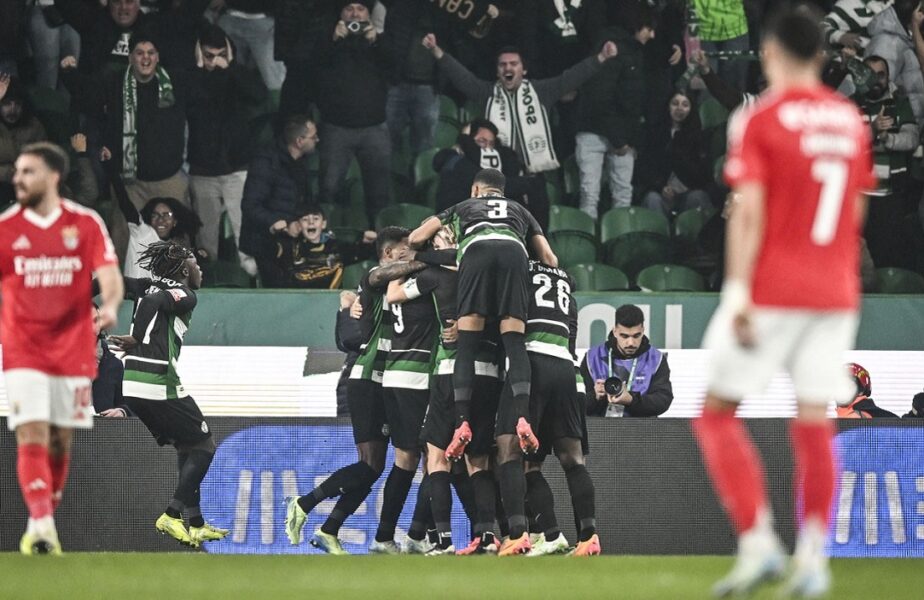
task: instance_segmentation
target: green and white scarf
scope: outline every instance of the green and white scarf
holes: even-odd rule
[[[498,137],[502,143],[514,149],[524,162],[528,172],[533,174],[556,169],[559,165],[552,144],[552,137],[545,108],[541,104],[534,88],[528,80],[524,80],[514,93],[507,92],[499,82],[495,83],[493,95],[487,101],[485,115],[498,129]]]
[[[125,72],[122,91],[123,101],[122,148],[122,175],[125,180],[133,180],[137,177],[138,156],[137,133],[137,79],[133,76],[131,66]],[[173,106],[175,99],[173,85],[168,74],[161,66],[157,66],[155,73],[158,91],[158,108],[167,108]]]

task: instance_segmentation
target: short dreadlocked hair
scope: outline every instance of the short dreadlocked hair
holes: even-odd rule
[[[137,262],[138,266],[149,271],[157,277],[166,278],[175,278],[183,269],[187,259],[194,258],[193,252],[185,246],[175,241],[168,240],[150,243],[141,254]]]

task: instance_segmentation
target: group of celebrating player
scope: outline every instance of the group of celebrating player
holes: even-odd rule
[[[551,492],[538,467],[553,450],[566,472],[578,533],[575,556],[601,553],[594,518],[594,485],[584,465],[586,444],[581,383],[575,370],[576,311],[571,284],[527,209],[503,197],[504,176],[488,168],[475,177],[471,198],[426,221],[414,231],[391,227],[378,232],[379,265],[364,277],[353,315],[360,319],[365,346],[350,375],[348,393],[358,457],[305,496],[287,499],[286,532],[292,544],[300,544],[307,515],[324,499],[338,497],[335,508],[310,543],[330,553],[344,553],[337,536],[340,526],[361,504],[384,469],[387,440],[395,447],[395,462],[385,483],[383,508],[372,552],[397,553],[394,530],[425,447],[427,469],[406,545],[413,553],[454,553],[450,528],[451,486],[454,482],[472,523],[474,540],[458,554],[552,554],[570,548],[554,520]],[[710,476],[739,536],[734,569],[713,590],[720,596],[742,593],[783,574],[786,558],[773,526],[759,456],[734,411],[743,396],[760,391],[780,367],[790,372],[799,401],[799,415],[792,427],[800,529],[787,591],[815,597],[831,588],[825,548],[834,479],[831,426],[825,415],[828,401],[853,391],[841,363],[855,336],[859,303],[858,240],[865,207],[863,191],[873,185],[869,132],[853,105],[820,85],[822,40],[816,15],[790,8],[765,26],[761,57],[770,88],[757,104],[733,118],[725,175],[734,192],[728,226],[726,283],[703,344],[713,352],[704,413],[692,426]],[[31,517],[20,547],[23,553],[61,553],[52,517],[67,476],[71,428],[91,425],[90,381],[95,375],[91,272],[102,295],[97,326],[111,327],[124,292],[113,249],[98,215],[60,198],[56,187],[68,171],[66,154],[50,144],[27,146],[17,160],[14,181],[18,204],[0,216],[3,369],[11,409],[7,424],[17,432],[19,483]],[[163,242],[149,247],[142,259],[153,278],[128,283],[137,301],[131,333],[114,339],[126,351],[125,406],[106,416],[138,415],[159,441],[177,448],[179,476],[173,499],[156,528],[192,546],[227,534],[205,522],[199,509],[199,486],[216,451],[207,425],[180,383],[175,366],[202,278],[192,254],[181,246]],[[544,534],[533,544],[528,533],[526,499]]]

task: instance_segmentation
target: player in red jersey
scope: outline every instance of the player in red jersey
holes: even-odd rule
[[[104,225],[96,213],[58,196],[59,184],[68,172],[68,157],[62,149],[48,142],[25,146],[16,161],[13,182],[18,203],[0,215],[0,284],[2,291],[0,322],[4,377],[9,405],[8,427],[16,432],[18,448],[17,471],[21,490],[30,518],[19,548],[25,554],[61,552],[52,514],[60,501],[67,476],[72,427],[92,427],[91,381],[97,374],[96,345],[91,287],[93,274],[98,278],[102,297],[98,326],[108,330],[116,324],[116,311],[123,297],[123,286],[116,255]]]
[[[727,227],[727,279],[718,308],[705,335],[704,346],[713,352],[704,410],[693,426],[707,470],[738,534],[738,557],[732,572],[713,589],[720,596],[748,592],[762,581],[781,576],[786,565],[782,547],[773,529],[760,458],[735,411],[743,396],[761,392],[781,367],[791,375],[798,401],[798,417],[790,426],[795,464],[795,485],[801,501],[800,528],[787,592],[812,597],[830,589],[830,574],[825,553],[829,512],[834,484],[831,423],[825,418],[829,401],[850,396],[854,389],[843,368],[844,354],[854,343],[859,310],[859,236],[865,208],[864,190],[873,186],[869,133],[854,105],[821,85],[822,42],[817,19],[807,8],[785,9],[763,29],[762,62],[770,87],[758,103],[733,119],[725,175],[736,200]]]

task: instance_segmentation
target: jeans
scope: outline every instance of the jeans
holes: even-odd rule
[[[635,158],[635,151],[631,150],[621,157],[609,151],[610,145],[606,138],[592,133],[581,132],[576,135],[576,159],[580,175],[580,208],[595,219],[597,218],[603,172],[603,167],[605,167],[613,207],[627,207],[631,205],[632,197],[632,180]]]
[[[439,114],[439,99],[432,86],[427,84],[401,83],[390,88],[387,96],[386,119],[393,149],[398,149],[401,145],[401,136],[405,128],[410,127],[410,149],[415,155],[431,147]]]
[[[706,209],[713,207],[709,194],[702,190],[691,190],[684,193],[676,194],[672,200],[669,200],[659,192],[655,191],[651,191],[646,194],[643,200],[643,205],[647,208],[661,212],[670,218],[671,213],[679,213],[688,210],[698,208]]]
[[[235,242],[239,242],[242,215],[241,203],[247,171],[238,171],[226,175],[209,177],[205,176],[190,176],[190,189],[193,208],[202,221],[203,226],[198,235],[198,245],[207,251],[211,259],[216,259],[218,255],[222,206],[226,209],[234,232]]]
[[[272,17],[264,17],[256,19],[247,19],[226,13],[220,16],[217,24],[224,30],[235,44],[236,54],[235,58],[245,65],[256,65],[266,86],[270,90],[280,90],[285,77],[286,70],[283,63],[274,60],[274,36],[275,22]]]
[[[718,60],[714,58],[709,58],[710,67],[724,82],[732,86],[739,91],[744,92],[747,87],[747,78],[750,64],[749,60],[740,59],[724,60]],[[701,41],[701,48],[704,52],[725,51],[746,51],[750,49],[749,36],[745,35],[727,40],[715,42],[709,41]]]
[[[349,169],[352,156],[356,156],[362,176],[366,210],[372,224],[377,211],[389,204],[391,148],[387,125],[383,123],[373,126],[361,128],[348,128],[336,126],[328,123],[322,125],[320,152],[321,192],[322,201],[331,202],[336,196]]]
[[[37,82],[40,86],[52,89],[57,88],[59,62],[64,57],[69,56],[80,57],[80,38],[77,32],[69,25],[63,25],[53,28],[48,26],[39,6],[33,6],[29,9],[28,24],[29,38],[33,53],[33,58]]]

